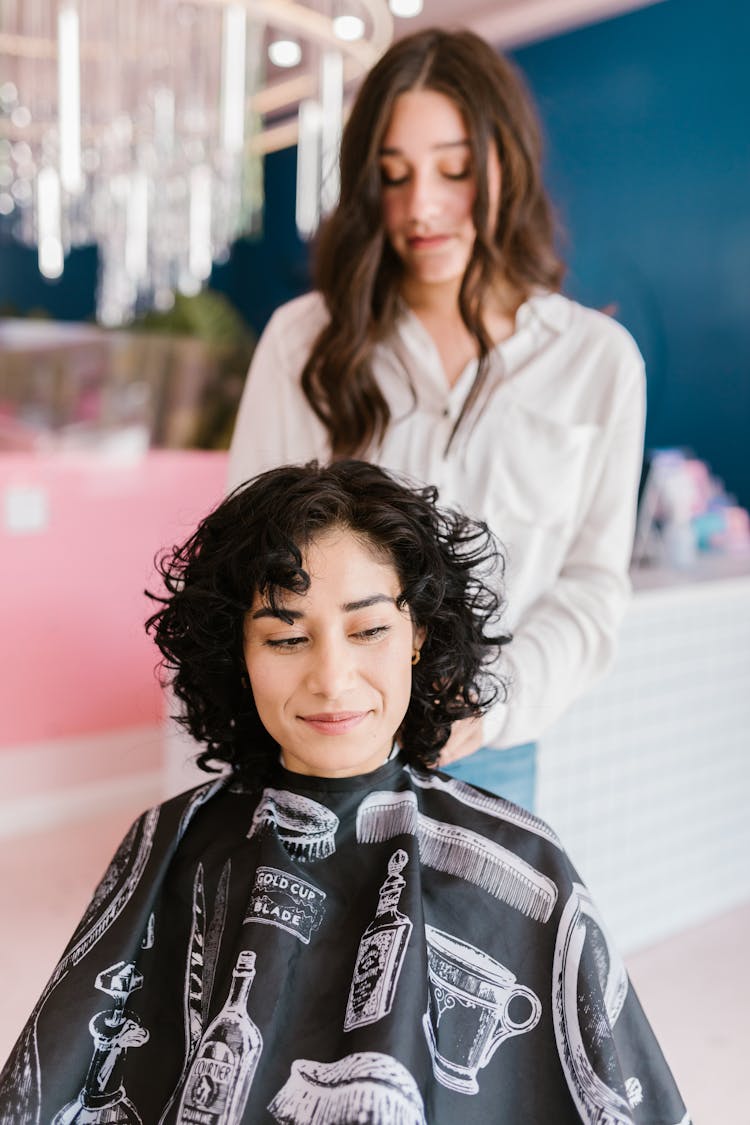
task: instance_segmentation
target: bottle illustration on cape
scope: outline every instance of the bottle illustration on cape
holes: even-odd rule
[[[187,1079],[177,1118],[178,1125],[231,1125],[241,1119],[263,1047],[262,1035],[247,1012],[248,995],[255,977],[255,952],[244,949],[238,956],[229,995],[225,1005],[205,1031]]]
[[[391,857],[388,867],[388,874],[380,890],[376,915],[363,933],[358,950],[344,1023],[346,1031],[378,1021],[391,1011],[399,978],[412,928],[412,921],[397,908],[406,882],[401,873],[408,861],[407,853],[399,848]]]
[[[90,1020],[89,1027],[94,1043],[94,1049],[84,1085],[76,1100],[63,1107],[53,1118],[52,1125],[104,1125],[108,1122],[116,1121],[125,1125],[142,1125],[142,1119],[128,1098],[121,1080],[121,1074],[127,1049],[144,1045],[149,1040],[149,1032],[143,1028],[137,1015],[125,1007],[130,994],[142,987],[143,977],[132,962],[121,961],[100,972],[95,981],[96,988],[114,998],[112,1009],[98,1013]]]

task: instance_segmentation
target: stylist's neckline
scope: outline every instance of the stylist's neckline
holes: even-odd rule
[[[430,325],[434,322],[443,326],[453,318],[458,318],[462,330],[466,331],[455,301],[451,300],[438,299],[431,301],[410,300],[408,295],[402,292],[400,296],[400,304],[403,313],[414,319],[429,336],[433,336]],[[487,329],[494,348],[505,343],[516,334],[520,323],[519,312],[528,305],[528,298],[517,296],[507,308],[499,307],[494,311],[490,310],[485,319]]]

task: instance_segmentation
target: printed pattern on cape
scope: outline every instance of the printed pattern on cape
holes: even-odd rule
[[[231,989],[224,1006],[205,1031],[183,1087],[176,1125],[237,1125],[242,1119],[263,1047],[263,1036],[247,1011],[248,996],[255,977],[256,955],[254,951],[244,950],[239,953],[233,973]]]
[[[325,806],[308,797],[284,790],[266,788],[253,816],[248,838],[267,830],[275,830],[290,855],[302,862],[329,857],[336,851],[335,834],[339,825],[338,817]]]
[[[390,858],[387,876],[380,889],[376,916],[365,930],[360,942],[351,984],[344,1022],[344,1031],[377,1022],[391,1011],[413,925],[412,921],[398,909],[400,897],[407,881],[400,874],[408,862],[407,853],[399,848]]]
[[[612,1078],[616,1078],[616,1054],[611,1041],[612,1031],[622,1010],[628,992],[628,978],[621,960],[611,947],[598,914],[587,889],[582,884],[574,884],[572,893],[563,911],[556,940],[553,982],[553,1018],[558,1049],[570,1091],[584,1122],[594,1125],[633,1125],[630,1101],[611,1087]],[[606,1016],[579,995],[581,986],[579,976],[584,947],[588,941],[603,994]],[[605,1059],[611,1059],[609,1069],[615,1074],[601,1075],[587,1053],[592,1045],[601,1051]],[[642,1095],[640,1083],[635,1075],[629,1079],[635,1105],[639,1103]]]
[[[321,926],[325,912],[325,893],[310,882],[300,877],[270,866],[260,866],[256,869],[254,882],[250,896],[249,910],[244,919],[245,924],[255,922],[272,925],[291,933],[305,945],[309,944],[312,934]]]
[[[551,916],[557,897],[557,888],[554,882],[515,853],[470,829],[433,819],[419,811],[414,792],[377,791],[364,798],[358,808],[356,829],[358,842],[377,843],[405,834],[417,836],[421,864],[458,877],[477,886],[532,919],[546,923]]]
[[[153,948],[156,938],[156,930],[155,913],[152,911],[149,916],[145,933],[141,943],[141,948],[145,950]]]
[[[435,1078],[443,1085],[460,1093],[473,1095],[479,1092],[477,1072],[488,1065],[502,1041],[532,1030],[539,1021],[542,1010],[540,999],[531,989],[519,984],[511,971],[485,952],[449,934],[427,925],[425,929],[428,950],[429,1008],[423,1019],[423,1027],[432,1059]],[[510,1011],[511,1003],[522,1015],[520,1019]]]
[[[0,1125],[39,1125],[41,1109],[41,1080],[37,1033],[38,1022],[44,1008],[60,982],[88,953],[117,919],[132,897],[139,884],[152,850],[160,809],[147,810],[134,824],[119,847],[99,884],[85,913],[70,942],[67,950],[56,967],[23,1031],[11,1061],[0,1082]]]
[[[296,1060],[292,1065],[290,1077],[267,1108],[280,1125],[387,1125],[426,1125],[422,1098],[416,1083],[407,1069],[396,1058],[377,1052],[353,1053],[333,1063],[321,1063],[303,1059]]]
[[[143,986],[143,978],[133,963],[120,962],[100,972],[95,979],[95,988],[112,996],[113,1004],[110,1010],[98,1012],[89,1022],[89,1030],[94,1042],[93,1054],[84,1085],[76,1099],[63,1107],[53,1116],[52,1125],[72,1125],[79,1122],[116,1122],[125,1125],[143,1125],[142,1117],[127,1095],[122,1079],[122,1071],[128,1050],[142,1046],[149,1041],[149,1032],[143,1027],[137,1014],[125,1007],[130,994]]]
[[[224,775],[212,781],[206,783],[190,792],[188,801],[180,819],[177,835],[178,842],[182,839],[195,814],[217,794],[229,785],[232,779]]]
[[[73,937],[69,950],[57,966],[48,987],[52,989],[67,971],[81,960],[113,923],[130,900],[140,881],[151,852],[160,812],[159,808],[148,811],[137,821],[120,847],[97,889],[87,910]]]
[[[224,865],[217,889],[211,921],[206,926],[206,915],[203,864],[198,863],[193,884],[192,915],[185,970],[183,1001],[185,1044],[184,1061],[178,1082],[159,1120],[159,1125],[165,1121],[182,1087],[205,1026],[213,989],[213,983],[220,946],[226,920],[227,899],[231,872],[231,858]]]
[[[437,773],[427,776],[407,766],[405,770],[413,783],[420,788],[446,793],[466,806],[498,819],[513,824],[537,835],[561,849],[562,845],[556,833],[541,818],[503,798],[479,791],[472,786],[457,778],[447,777]]]
[[[518,1125],[690,1125],[673,1081],[585,888],[556,842],[512,818],[470,787],[418,783],[396,758],[368,777],[313,782],[278,771],[275,788],[236,790],[220,779],[142,817],[117,854],[0,1080],[0,1122],[9,1125],[353,1125],[481,1125],[500,1119]],[[97,989],[112,1000],[96,1004]]]

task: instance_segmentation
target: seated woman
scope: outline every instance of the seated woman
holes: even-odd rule
[[[161,562],[166,590],[150,623],[190,733],[206,745],[200,764],[224,771],[206,784],[145,813],[126,836],[16,1046],[0,1081],[0,1121],[14,1125],[106,1122],[179,1125],[448,1125],[689,1122],[678,1091],[594,905],[551,828],[517,806],[431,769],[455,719],[481,714],[500,688],[483,670],[498,646],[496,598],[485,581],[498,556],[487,528],[437,507],[435,490],[409,491],[376,467],[355,461],[274,470],[241,487],[204,520],[190,540]]]

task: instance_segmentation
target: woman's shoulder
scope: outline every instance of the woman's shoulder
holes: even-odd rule
[[[311,343],[328,321],[329,316],[323,295],[318,291],[311,291],[287,302],[277,308],[272,315],[265,330],[265,335],[273,334],[283,336],[289,345],[299,342]]]
[[[640,373],[643,367],[643,359],[637,344],[628,329],[616,319],[611,310],[593,308],[580,303],[560,293],[541,293],[531,298],[529,304],[535,314],[555,332],[565,344],[576,352],[605,352],[612,365]]]
[[[213,775],[209,774],[204,782],[169,797],[148,812],[157,814],[162,819],[188,822],[199,809],[208,804],[215,803],[214,799],[221,793],[227,791],[232,781],[231,775],[227,773],[218,773]]]
[[[251,371],[257,387],[259,378],[271,379],[278,390],[280,380],[291,380],[292,385],[296,385],[317,338],[329,319],[323,296],[316,290],[295,298],[278,307],[272,315],[261,336],[251,365]]]

